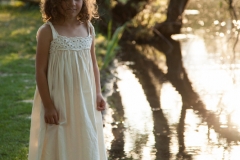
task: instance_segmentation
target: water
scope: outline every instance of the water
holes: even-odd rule
[[[236,41],[236,26],[240,25],[240,21],[233,20],[230,16],[226,16],[227,12],[226,9],[222,17],[218,14],[223,8],[216,11],[212,8],[212,14],[202,14],[218,3],[210,0],[190,4],[191,10],[186,11],[184,20],[183,34],[171,36],[174,39],[180,41],[181,45],[182,64],[186,70],[187,76],[192,83],[193,91],[185,88],[185,92],[182,92],[181,86],[188,85],[187,79],[183,71],[175,71],[177,75],[180,72],[178,80],[166,81],[166,70],[162,67],[160,71],[157,66],[162,66],[161,59],[156,59],[157,63],[143,57],[138,50],[130,46],[125,46],[132,54],[129,52],[127,57],[122,58],[116,70],[116,75],[118,78],[115,83],[113,95],[108,98],[109,108],[106,112],[105,117],[105,132],[108,150],[110,159],[163,160],[186,160],[239,160],[240,142],[240,119],[239,121],[240,110],[239,106],[240,102],[240,56],[239,42],[233,51],[234,44]],[[171,41],[177,46],[179,42]],[[193,96],[193,92],[198,94]],[[149,47],[146,45],[141,48]],[[176,87],[177,83],[181,85]],[[193,103],[190,99],[194,99]],[[185,99],[189,96],[188,100]]]
[[[238,106],[240,99],[237,98],[240,92],[239,83],[234,83],[230,73],[234,72],[236,76],[240,74],[239,69],[234,69],[234,71],[230,71],[230,65],[224,65],[217,63],[220,55],[214,56],[209,54],[206,50],[204,40],[197,36],[193,36],[182,43],[182,50],[184,54],[183,61],[188,73],[189,77],[193,83],[194,88],[201,98],[207,109],[216,113],[220,118],[221,127],[222,131],[220,133],[213,128],[215,127],[209,127],[207,123],[202,121],[202,118],[197,115],[192,109],[187,109],[182,128],[183,132],[182,134],[177,131],[181,120],[181,116],[184,116],[181,112],[182,104],[181,96],[169,82],[162,84],[159,100],[164,117],[166,117],[170,131],[166,136],[170,138],[168,142],[168,148],[162,149],[156,145],[166,145],[164,140],[158,141],[156,136],[161,136],[164,132],[155,133],[154,129],[159,122],[154,122],[153,113],[160,109],[151,109],[150,105],[148,101],[141,85],[132,70],[125,65],[120,65],[117,69],[117,75],[120,80],[117,81],[118,92],[121,98],[122,108],[124,114],[121,131],[123,132],[120,142],[122,143],[122,155],[112,159],[127,157],[134,159],[152,160],[150,159],[161,159],[156,157],[157,152],[164,152],[166,149],[169,153],[164,159],[175,159],[180,158],[202,160],[215,160],[226,159],[235,160],[239,159],[238,153],[240,149],[238,134],[237,141],[233,141],[224,136],[223,132],[230,127],[237,128],[239,132],[240,124],[238,117],[240,110]],[[184,154],[179,152],[180,146],[184,146]],[[230,125],[229,127],[228,116],[230,116]],[[111,151],[111,144],[107,148]],[[116,124],[114,127],[119,128]],[[196,47],[200,48],[196,51]],[[159,142],[161,144],[155,144]]]

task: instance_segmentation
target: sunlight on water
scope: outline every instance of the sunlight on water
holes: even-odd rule
[[[226,100],[227,94],[232,92],[232,89],[236,87],[233,83],[233,80],[228,71],[226,68],[222,68],[221,64],[215,63],[214,59],[210,59],[207,53],[204,41],[201,38],[197,37],[182,43],[182,48],[185,52],[184,57],[184,64],[187,70],[188,70],[188,74],[190,78],[194,82],[193,86],[201,96],[206,105],[207,109],[215,111],[219,109],[219,104],[222,104],[233,107],[230,103],[226,104],[220,102],[221,99],[225,101],[230,101],[235,104],[239,103],[239,99]],[[237,92],[240,92],[239,88]]]
[[[200,118],[191,110],[187,110],[186,114],[184,130],[184,139],[186,150],[185,150],[187,154],[192,155],[194,160],[214,160],[227,159],[236,160],[240,157],[237,153],[235,148],[240,148],[240,146],[234,146],[233,149],[223,145],[223,144],[227,143],[223,139],[219,141],[219,136],[213,129],[209,129],[206,124],[202,123]],[[175,128],[175,124],[179,122],[181,107],[181,101],[180,96],[177,91],[173,88],[171,84],[167,83],[163,85],[162,90],[161,101],[162,107],[165,114],[168,119],[170,127],[171,126],[173,132],[171,138],[170,150],[173,155],[175,155],[178,153],[179,144],[176,133],[174,133]],[[172,159],[176,158],[172,155]],[[172,100],[169,99],[170,96]]]
[[[184,65],[187,70],[189,77],[193,83],[194,88],[200,96],[207,109],[219,115],[219,120],[221,124],[220,129],[223,131],[228,129],[229,121],[229,117],[230,115],[231,127],[240,127],[239,117],[240,113],[240,107],[237,106],[240,104],[240,98],[237,97],[240,95],[240,86],[232,80],[229,69],[229,65],[222,65],[218,63],[216,57],[209,56],[203,40],[197,36],[193,36],[182,43]],[[181,96],[169,82],[162,84],[160,99],[161,107],[170,129],[170,141],[169,145],[170,159],[177,159],[180,150],[180,146],[184,147],[184,152],[187,156],[197,160],[215,160],[226,159],[235,160],[239,159],[239,154],[240,146],[228,143],[214,128],[209,128],[206,122],[203,122],[201,118],[191,109],[187,109],[183,128],[183,134],[179,133],[178,129],[181,116],[182,103]],[[124,65],[117,68],[117,75],[120,79],[117,83],[122,100],[125,121],[124,122],[124,151],[127,157],[135,159],[148,160],[152,160],[156,159],[155,152],[155,138],[153,132],[153,122],[152,111],[141,86],[138,80],[130,69]]]
[[[185,15],[196,15],[200,13],[199,10],[187,9],[185,9],[184,12]]]
[[[168,117],[168,122],[171,124],[178,123],[181,110],[182,104],[181,96],[179,94],[175,89],[170,83],[164,83],[161,90],[161,96],[160,98],[161,106],[163,110],[164,114],[166,114],[166,117]]]
[[[118,81],[117,84],[120,89],[120,94],[122,98],[122,103],[124,107],[124,111],[125,115],[124,115],[126,119],[124,124],[126,129],[125,136],[124,141],[125,139],[125,144],[124,149],[126,153],[140,159],[140,156],[143,160],[147,159],[151,160],[151,146],[154,145],[153,130],[153,125],[152,112],[148,102],[147,101],[142,88],[132,71],[125,66],[119,66],[117,69],[118,76],[121,80]],[[138,146],[139,143],[142,146]],[[139,155],[135,154],[139,152]],[[140,140],[142,142],[137,142]]]
[[[187,70],[189,77],[192,81],[195,89],[200,95],[201,98],[206,106],[206,108],[220,114],[220,120],[223,124],[227,124],[229,120],[227,116],[230,115],[230,122],[232,126],[236,125],[240,128],[240,123],[239,119],[240,111],[239,107],[240,101],[239,94],[240,96],[240,84],[234,83],[233,79],[231,75],[238,72],[235,70],[231,70],[230,65],[222,64],[217,63],[219,55],[215,56],[210,56],[207,52],[205,45],[204,40],[196,36],[195,38],[182,42],[183,57],[184,65]],[[194,114],[188,112],[186,118],[186,126],[188,126],[185,133],[186,143],[186,148],[194,148],[193,144],[194,145],[201,146],[201,152],[202,153],[195,157],[200,160],[205,159],[217,159],[229,159],[234,160],[239,159],[239,155],[237,153],[235,148],[240,148],[240,146],[231,145],[231,149],[223,144],[227,145],[227,143],[221,141],[215,131],[213,130],[208,131],[208,127],[206,125],[194,126],[196,127],[190,125],[199,124],[201,123],[196,121],[198,118]],[[226,127],[222,124],[223,129]]]
[[[175,126],[179,121],[182,104],[181,97],[177,91],[175,89],[170,83],[164,83],[162,86],[160,100],[162,109],[165,116],[166,117],[167,117],[169,125],[171,129],[171,132],[173,132],[170,138],[171,138],[170,149],[170,151],[173,155],[177,155],[179,147],[178,141],[178,137],[176,131],[176,126]],[[177,157],[173,156],[172,158],[176,158]]]
[[[104,134],[105,146],[107,150],[110,150],[111,149],[111,145],[112,141],[114,138],[113,133],[111,132],[113,127],[112,127],[111,123],[114,121],[112,117],[113,113],[112,109],[110,108],[109,107],[106,111],[106,113],[104,115]]]
[[[209,54],[202,39],[196,36],[190,36],[182,42],[182,49],[184,65],[194,88],[200,96],[207,109],[219,116],[220,126],[217,130],[221,130],[221,134],[230,127],[240,129],[240,120],[239,122],[240,108],[239,106],[240,102],[240,84],[234,82],[231,74],[239,72],[239,69],[232,71],[230,70],[232,65],[219,63],[217,58]],[[240,147],[238,144],[233,144],[229,142],[216,131],[216,128],[208,127],[207,123],[202,120],[192,109],[186,109],[186,115],[182,129],[182,135],[178,130],[180,119],[183,115],[181,115],[182,103],[181,96],[169,82],[162,83],[160,98],[161,108],[169,126],[170,132],[170,141],[169,145],[170,159],[177,159],[181,147],[184,147],[184,154],[195,160],[218,160],[223,159],[238,160]],[[122,65],[117,68],[117,75],[120,79],[117,83],[122,100],[124,111],[124,152],[128,158],[147,160],[152,160],[156,159],[155,138],[153,132],[154,125],[151,108],[147,100],[141,85],[131,70],[126,66]],[[240,66],[234,65],[235,67]]]
[[[177,40],[182,40],[196,37],[192,34],[175,34],[171,36],[172,39]]]

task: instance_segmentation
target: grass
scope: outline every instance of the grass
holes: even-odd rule
[[[35,48],[36,44],[35,37],[37,29],[42,23],[40,14],[37,7],[19,7],[1,6],[0,11],[0,30],[1,28],[0,37],[0,82],[0,129],[0,160],[23,160],[27,159],[29,137],[30,123],[30,117],[32,104],[24,102],[23,100],[28,100],[33,98],[35,87],[34,64]]]
[[[34,95],[35,87],[35,64],[36,34],[37,30],[42,24],[41,15],[37,6],[20,7],[8,6],[0,6],[0,83],[0,155],[0,160],[23,160],[27,159],[30,127],[30,120],[29,118],[31,113],[32,103],[24,100],[32,100]],[[96,48],[98,51],[97,58],[100,66],[103,65],[101,61],[104,56],[106,44],[106,38],[98,33],[96,41]]]

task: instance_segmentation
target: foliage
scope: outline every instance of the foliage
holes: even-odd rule
[[[102,67],[102,69],[106,68],[112,60],[116,54],[117,52],[116,53],[116,48],[118,44],[119,39],[120,40],[126,26],[126,23],[123,25],[117,28],[114,33],[112,37],[111,36],[111,24],[112,24],[110,20],[108,27],[109,25],[108,30],[108,40],[106,53],[104,59],[104,63]]]

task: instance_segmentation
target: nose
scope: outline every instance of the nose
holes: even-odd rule
[[[69,5],[71,6],[75,6],[76,5],[76,1],[74,0],[69,0]]]
[[[76,5],[76,1],[75,0],[71,0],[73,5]]]

